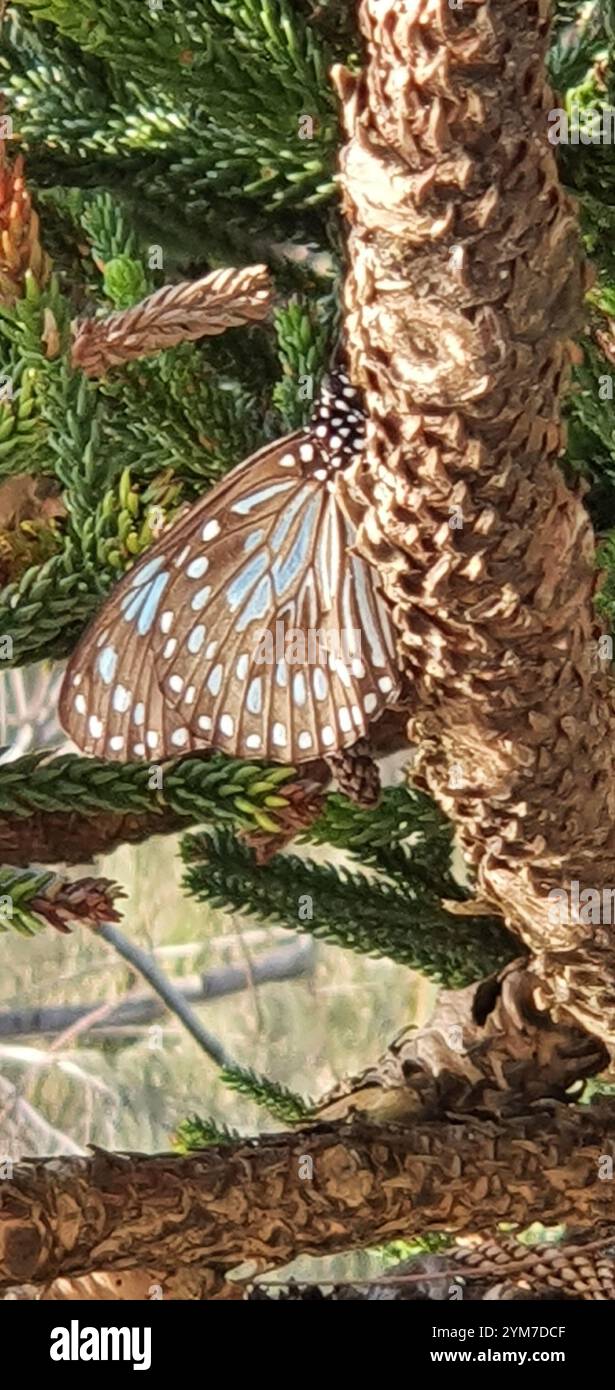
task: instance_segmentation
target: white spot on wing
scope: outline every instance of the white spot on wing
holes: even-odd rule
[[[189,564],[186,570],[186,574],[189,579],[199,579],[204,575],[209,567],[209,562],[207,558],[203,556],[199,556]]]
[[[203,644],[206,630],[203,624],[198,624],[191,631],[187,640],[187,644],[188,651],[192,654],[197,654],[200,650]]]
[[[116,650],[113,646],[109,645],[102,649],[99,655],[97,663],[97,667],[102,680],[107,685],[111,684],[115,675],[117,665],[118,655]]]
[[[223,667],[220,662],[211,672],[207,682],[207,686],[211,694],[216,695],[218,694],[221,686],[223,671]]]
[[[304,706],[306,699],[306,684],[303,672],[298,672],[293,679],[293,695],[294,703],[299,706]]]
[[[124,713],[129,709],[132,699],[131,692],[126,689],[123,685],[118,684],[115,688],[112,700],[112,705],[114,710],[120,713]]]
[[[327,678],[321,667],[315,667],[313,675],[313,685],[315,696],[320,702],[326,698],[328,691],[328,683]]]
[[[199,612],[206,604],[211,592],[211,586],[205,586],[195,593],[191,601],[191,607],[194,612]]]

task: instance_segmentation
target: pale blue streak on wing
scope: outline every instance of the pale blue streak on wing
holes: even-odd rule
[[[160,598],[169,580],[169,572],[163,572],[150,582],[145,591],[143,605],[140,612],[137,624],[137,630],[141,636],[146,635],[153,623],[156,616]]]
[[[232,505],[231,510],[236,513],[242,515],[246,515],[262,502],[266,501],[280,493],[286,491],[296,485],[292,479],[284,482],[275,483],[244,498]]]
[[[243,568],[228,587],[226,594],[228,604],[232,612],[236,610],[251,591],[258,579],[260,579],[267,567],[267,555],[263,550],[248,564]]]
[[[309,555],[314,523],[320,508],[320,497],[314,497],[305,511],[297,538],[288,554],[276,560],[272,568],[276,593],[279,597],[304,569]]]
[[[285,509],[271,537],[271,547],[274,552],[279,550],[283,544],[291,524],[295,516],[307,497],[314,490],[308,486],[303,486]]]
[[[262,618],[271,613],[273,598],[272,586],[269,576],[265,575],[258,585],[251,598],[249,603],[240,616],[236,624],[237,631],[242,632],[252,622]]]
[[[374,664],[379,667],[383,667],[388,663],[380,638],[380,634],[374,623],[374,610],[367,591],[366,580],[367,569],[364,563],[353,557],[351,562],[362,628],[371,648]]]
[[[253,532],[246,538],[244,545],[244,551],[249,554],[261,543],[265,534],[264,530],[260,529]]]
[[[324,612],[330,611],[331,605],[331,579],[329,557],[331,538],[331,531],[334,524],[334,517],[330,503],[325,515],[324,522],[319,531],[318,544],[315,550],[315,565]]]
[[[145,564],[142,568],[138,566],[130,587],[134,589],[143,585],[158,572],[165,559],[162,554]]]
[[[121,609],[124,617],[127,622],[132,622],[138,614],[145,599],[147,590],[137,589],[136,592],[131,588],[121,601]]]

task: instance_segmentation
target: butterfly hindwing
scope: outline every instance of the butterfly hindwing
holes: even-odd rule
[[[355,539],[354,527],[340,505],[328,471],[320,467],[312,431],[300,431],[260,451],[233,470],[150,548],[111,593],[70,660],[61,694],[60,715],[65,729],[84,752],[111,759],[160,758],[210,746],[236,756],[301,762],[351,745],[398,695],[400,681],[389,614],[379,593],[375,570],[349,550]]]

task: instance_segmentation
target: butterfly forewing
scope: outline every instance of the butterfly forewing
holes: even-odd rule
[[[61,695],[60,713],[63,725],[80,748],[98,756],[117,759],[160,758],[210,745],[237,756],[300,762],[351,745],[398,695],[400,682],[390,622],[372,567],[348,550],[355,540],[354,527],[337,500],[334,483],[314,450],[314,431],[299,432],[263,450],[236,468],[149,550],[146,556],[120,582],[85,635],[69,663]]]

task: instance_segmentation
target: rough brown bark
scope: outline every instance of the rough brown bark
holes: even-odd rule
[[[573,1085],[599,1073],[609,1063],[605,1046],[584,1032],[552,1021],[546,1013],[537,1011],[534,1005],[535,981],[521,961],[508,966],[499,977],[462,990],[441,991],[432,1018],[421,1030],[411,1027],[401,1033],[375,1065],[346,1080],[322,1098],[314,1112],[318,1119],[335,1120],[358,1115],[385,1122],[450,1115],[502,1116],[519,1112],[535,1101],[563,1100]]]
[[[156,834],[172,834],[184,829],[190,824],[189,818],[180,816],[168,810],[159,812],[143,813],[101,812],[95,817],[86,817],[77,812],[68,814],[40,811],[30,816],[18,818],[13,815],[0,815],[0,862],[20,867],[27,867],[33,863],[55,864],[59,862],[81,864],[91,861],[97,855],[109,853],[122,844],[137,844]]]
[[[353,486],[369,505],[360,544],[379,568],[400,630],[400,648],[415,698],[409,731],[419,750],[414,776],[455,820],[483,896],[532,949],[544,999],[553,1009],[615,1044],[615,954],[609,929],[575,920],[558,926],[550,919],[548,891],[575,881],[598,890],[615,883],[614,779],[615,719],[612,682],[596,666],[592,532],[580,498],[566,487],[556,462],[563,446],[560,406],[571,354],[568,338],[580,325],[581,279],[574,208],[559,184],[545,114],[556,104],[543,75],[549,8],[545,0],[473,0],[454,10],[443,0],[364,0],[360,13],[369,54],[361,77],[336,72],[349,139],[342,158],[343,200],[351,226],[345,308],[353,376],[365,389],[370,419],[367,465],[356,471]]]
[[[573,1223],[579,1227],[615,1222],[614,1183],[600,1180],[600,1164],[615,1142],[615,1106],[608,1103],[592,1109],[554,1105],[548,1109],[500,1121],[423,1122],[406,1129],[322,1126],[309,1132],[261,1136],[257,1142],[241,1140],[188,1157],[96,1154],[92,1157],[52,1158],[20,1164],[0,1186],[0,1286],[46,1282],[60,1275],[150,1267],[173,1271],[181,1264],[229,1270],[244,1260],[253,1260],[255,1270],[284,1265],[299,1253],[325,1254],[437,1229],[488,1231],[502,1220],[526,1226],[534,1220]]]

